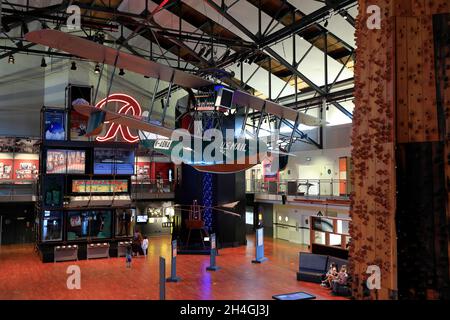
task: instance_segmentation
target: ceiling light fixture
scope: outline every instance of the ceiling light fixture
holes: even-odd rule
[[[95,67],[94,72],[95,74],[99,74],[100,72],[100,67],[98,63],[97,63]]]

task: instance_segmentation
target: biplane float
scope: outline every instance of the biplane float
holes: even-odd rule
[[[215,173],[232,173],[246,170],[263,161],[267,157],[278,156],[280,169],[286,166],[295,131],[300,123],[309,126],[323,126],[322,120],[293,109],[285,107],[271,101],[262,99],[239,90],[233,90],[195,75],[130,54],[83,38],[56,30],[45,29],[26,33],[25,40],[69,53],[77,57],[131,71],[157,80],[151,104],[147,116],[119,112],[111,110],[106,107],[96,108],[80,98],[73,102],[73,108],[78,112],[89,117],[87,135],[97,135],[102,132],[102,124],[113,123],[140,131],[140,139],[143,146],[157,152],[171,156],[174,162],[183,162],[192,166],[199,171]],[[204,122],[209,119],[214,119],[207,129],[220,127],[225,113],[233,109],[244,108],[242,127],[232,139],[225,142],[214,139],[206,139],[202,133],[194,133],[191,126],[182,130],[169,128],[164,125],[172,89],[174,85],[184,88],[189,94],[188,103],[183,106],[182,113],[178,118],[189,116],[193,119],[200,119]],[[258,137],[264,115],[276,116],[280,122],[288,120],[294,123],[287,152],[276,146],[268,147],[267,143]],[[165,81],[169,83],[161,121],[157,123],[151,120],[156,92],[160,81]],[[255,136],[245,129],[250,109],[261,111]],[[205,152],[213,141],[220,144],[212,159],[205,159]],[[157,139],[149,138],[149,134],[156,135]],[[218,128],[223,132],[229,128]],[[106,97],[105,106],[109,102]]]

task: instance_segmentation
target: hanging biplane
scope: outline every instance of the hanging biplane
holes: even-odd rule
[[[268,154],[280,155],[280,167],[286,166],[289,153],[281,151],[278,147],[270,147],[257,136],[265,114],[279,118],[279,122],[289,120],[295,122],[289,143],[288,152],[293,142],[294,133],[300,123],[309,126],[319,126],[323,124],[322,120],[293,109],[285,107],[271,101],[262,99],[239,90],[231,90],[195,75],[191,74],[130,54],[121,51],[104,45],[56,30],[45,29],[26,33],[25,40],[69,53],[75,56],[127,70],[149,77],[157,79],[148,117],[120,113],[103,108],[99,109],[82,100],[76,100],[73,106],[76,111],[89,117],[88,128],[88,134],[95,135],[100,133],[103,123],[112,122],[130,128],[160,136],[167,139],[158,139],[140,138],[143,146],[176,158],[181,162],[191,165],[199,171],[218,173],[231,173],[245,170],[264,160]],[[222,117],[224,113],[234,108],[245,108],[245,115],[239,135],[234,136],[234,141],[222,143],[219,148],[221,155],[215,156],[213,161],[205,161],[204,152],[210,142],[205,140],[202,134],[185,133],[183,139],[187,137],[192,144],[186,145],[178,139],[173,139],[173,134],[175,130],[164,126],[166,112],[173,85],[185,88],[189,93],[189,102],[183,114],[194,114],[198,117],[205,119]],[[150,120],[153,111],[154,99],[160,81],[165,81],[169,84],[161,122],[157,124]],[[256,133],[253,137],[246,134],[245,127],[250,109],[260,111],[260,116]],[[220,125],[223,121],[217,121],[212,126]],[[195,149],[199,144],[202,155]],[[192,93],[194,88],[198,94]],[[180,153],[174,152],[178,148]]]

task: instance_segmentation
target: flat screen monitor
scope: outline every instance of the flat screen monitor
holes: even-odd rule
[[[216,101],[215,106],[220,107],[231,109],[232,105],[233,93],[235,93],[231,90],[224,88],[220,88],[218,92]]]
[[[64,110],[46,110],[44,114],[44,136],[45,140],[52,140],[61,141],[66,139],[65,128],[66,125],[65,120],[65,114]]]
[[[139,223],[147,223],[148,221],[148,216],[146,215],[140,215],[136,216],[136,222]]]
[[[46,174],[85,174],[85,168],[86,152],[83,150],[68,150],[51,149],[47,150],[46,165]]]
[[[134,168],[135,156],[133,150],[123,149],[102,148],[98,148],[94,150],[94,174],[103,174],[134,175]]]

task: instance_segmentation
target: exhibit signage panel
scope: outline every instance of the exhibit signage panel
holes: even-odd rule
[[[33,180],[38,177],[39,157],[37,154],[5,153],[0,153],[0,180]]]
[[[72,192],[75,193],[124,193],[128,192],[128,180],[124,179],[125,180],[72,180]]]

